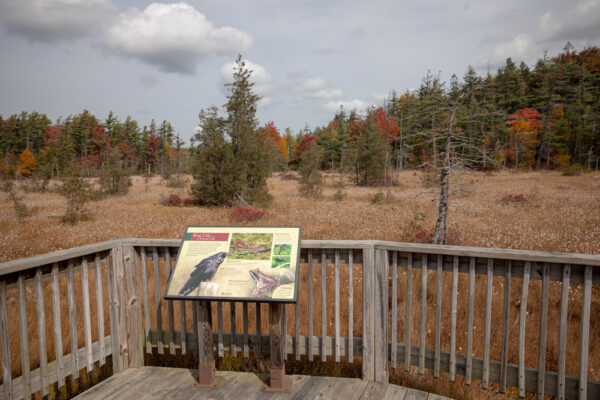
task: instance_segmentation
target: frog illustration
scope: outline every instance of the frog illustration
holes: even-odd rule
[[[282,283],[279,277],[263,273],[260,269],[256,268],[249,271],[251,277],[255,283],[256,287],[252,294],[256,297],[262,297],[269,293],[273,292],[277,287],[281,286]]]

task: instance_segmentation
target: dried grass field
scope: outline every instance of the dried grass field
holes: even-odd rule
[[[480,173],[463,173],[453,176],[454,184],[450,201],[450,226],[457,232],[462,245],[600,254],[600,173],[566,177],[554,172],[537,172],[525,173],[499,172],[491,175]],[[0,262],[120,237],[179,238],[187,225],[213,225],[236,224],[228,208],[167,207],[160,205],[160,199],[174,193],[188,197],[184,189],[171,189],[159,178],[136,177],[128,196],[108,198],[88,205],[94,219],[74,226],[60,224],[59,220],[66,206],[64,198],[54,193],[24,193],[24,200],[28,207],[37,207],[37,214],[19,223],[5,193],[0,194]],[[297,181],[283,180],[275,176],[268,181],[274,201],[268,215],[256,223],[263,225],[302,225],[304,239],[377,239],[397,241],[415,241],[419,233],[433,229],[437,211],[437,188],[425,183],[421,172],[406,171],[398,175],[400,186],[390,188],[390,197],[382,204],[372,204],[371,199],[382,188],[363,188],[347,186],[342,202],[333,201],[335,176],[327,176],[322,201],[299,198]],[[436,381],[428,371],[421,377],[414,368],[410,373],[401,372],[403,365],[391,373],[391,381],[458,398],[505,398],[494,390],[481,390],[481,382],[476,380],[470,388],[464,385],[464,378],[458,376],[457,383],[450,383],[446,374]],[[577,375],[579,341],[576,330],[581,312],[580,285],[572,284],[569,312],[567,375]],[[600,290],[594,287],[590,332],[589,379],[600,380]],[[558,308],[560,301],[560,283],[551,282],[550,289],[546,369],[556,371]],[[536,280],[530,284],[526,338],[527,348],[536,349],[540,303],[540,283]],[[360,367],[347,364],[293,362],[290,358],[287,363],[295,372],[351,375],[360,373]],[[476,279],[474,353],[479,358],[483,353],[483,316],[485,300],[485,277],[479,275]],[[466,291],[469,277],[460,275],[459,286],[457,353],[463,353],[466,345]],[[29,342],[33,368],[37,367],[37,322],[35,318],[36,297],[28,285]],[[321,266],[317,261],[313,266],[315,335],[321,335]],[[418,344],[420,285],[420,270],[413,272],[412,331],[413,345]],[[356,337],[361,335],[361,272],[359,266],[354,265],[354,330]],[[492,332],[501,332],[503,281],[495,277]],[[517,338],[520,290],[520,280],[515,279],[511,289],[511,315],[510,338]],[[18,327],[16,323],[10,328],[13,362],[13,376],[20,376]],[[398,275],[398,308],[400,316],[406,311],[406,268],[400,268]],[[445,301],[442,312],[442,350],[449,350],[449,302]],[[435,271],[428,276],[428,316],[435,315]],[[341,265],[341,299],[347,299],[348,276],[347,265]],[[333,302],[327,301],[327,335],[334,335]],[[501,335],[493,333],[491,358],[499,361]],[[62,328],[64,353],[69,352],[69,327],[67,318],[63,318]],[[348,332],[348,304],[341,302],[342,334]],[[433,347],[435,324],[432,318],[427,325],[426,347]],[[95,273],[90,272],[90,307],[95,310]],[[287,306],[288,333],[295,332],[293,306]],[[526,366],[537,367],[537,349],[526,353]],[[81,276],[75,273],[77,308],[81,310]],[[334,266],[328,265],[326,269],[327,293],[331,293]],[[51,316],[51,289],[44,287],[44,303]],[[443,297],[450,297],[450,276],[444,273]],[[515,340],[509,350],[509,363],[517,362],[517,348]],[[305,263],[301,268],[300,285],[308,285],[307,267]],[[229,331],[229,304],[224,304],[224,330]],[[300,331],[303,336],[308,332],[306,314],[302,311]],[[16,291],[9,290],[9,308],[16,310]],[[240,333],[242,305],[237,305],[236,331]],[[46,318],[47,337],[52,339],[53,329],[51,318]],[[308,299],[305,292],[300,295],[300,309],[306,310]],[[401,316],[398,322],[399,340],[403,340],[404,320]],[[263,332],[267,332],[267,307],[263,305]],[[67,295],[63,295],[62,316],[68,315]],[[61,294],[66,294],[66,277],[60,277]],[[161,262],[161,293],[165,286],[164,266]],[[52,340],[48,340],[49,360],[54,360]],[[78,330],[82,332],[83,321],[80,311],[77,315]],[[254,321],[255,305],[249,304],[250,322]],[[188,329],[191,329],[191,307],[187,308]],[[174,308],[174,320],[179,321],[179,305]],[[225,360],[219,367],[230,368],[233,362]],[[168,306],[163,301],[162,316],[166,318]],[[150,267],[148,281],[153,282],[154,274]],[[97,338],[94,313],[93,340]],[[509,397],[517,397],[516,390],[509,390]],[[103,267],[102,279],[105,286],[107,275]],[[78,337],[79,347],[84,345],[82,334]],[[250,333],[255,332],[255,325],[250,323]],[[155,310],[151,309],[151,318],[154,322]],[[109,320],[105,306],[105,321]],[[151,292],[150,305],[155,299]]]

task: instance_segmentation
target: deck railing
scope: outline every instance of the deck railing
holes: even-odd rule
[[[597,379],[600,366],[600,310],[592,306],[592,294],[600,285],[600,256],[370,241],[306,241],[302,241],[298,304],[284,307],[284,325],[287,329],[286,352],[288,357],[328,360],[332,362],[362,362],[362,379],[386,382],[393,370],[400,368],[418,374],[431,369],[435,378],[446,372],[451,382],[459,375],[464,375],[467,386],[479,379],[486,390],[491,382],[498,383],[500,393],[510,386],[518,388],[522,397],[528,391],[565,398],[600,398],[600,382],[588,378],[588,371]],[[180,244],[180,240],[146,239],[119,239],[0,264],[0,323],[2,374],[0,399],[28,398],[35,392],[47,395],[50,387],[64,387],[66,378],[105,364],[111,355],[113,372],[143,365],[145,352],[170,355],[194,353],[197,348],[196,302],[162,299]],[[269,353],[267,304],[215,301],[212,307],[215,350],[219,356],[242,353],[244,357]]]

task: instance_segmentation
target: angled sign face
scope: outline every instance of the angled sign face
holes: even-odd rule
[[[186,230],[175,264],[167,285],[165,299],[181,299],[226,300],[295,303],[297,296],[298,277],[297,270],[299,262],[301,227],[293,226],[189,226]]]

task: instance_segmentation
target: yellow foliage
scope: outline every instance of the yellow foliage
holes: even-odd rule
[[[283,156],[284,160],[288,161],[288,152],[287,145],[286,141],[284,137],[283,137],[279,139],[278,144],[280,150]]]
[[[34,155],[26,148],[19,156],[20,163],[17,167],[17,171],[22,176],[30,176],[36,168],[36,161]]]

